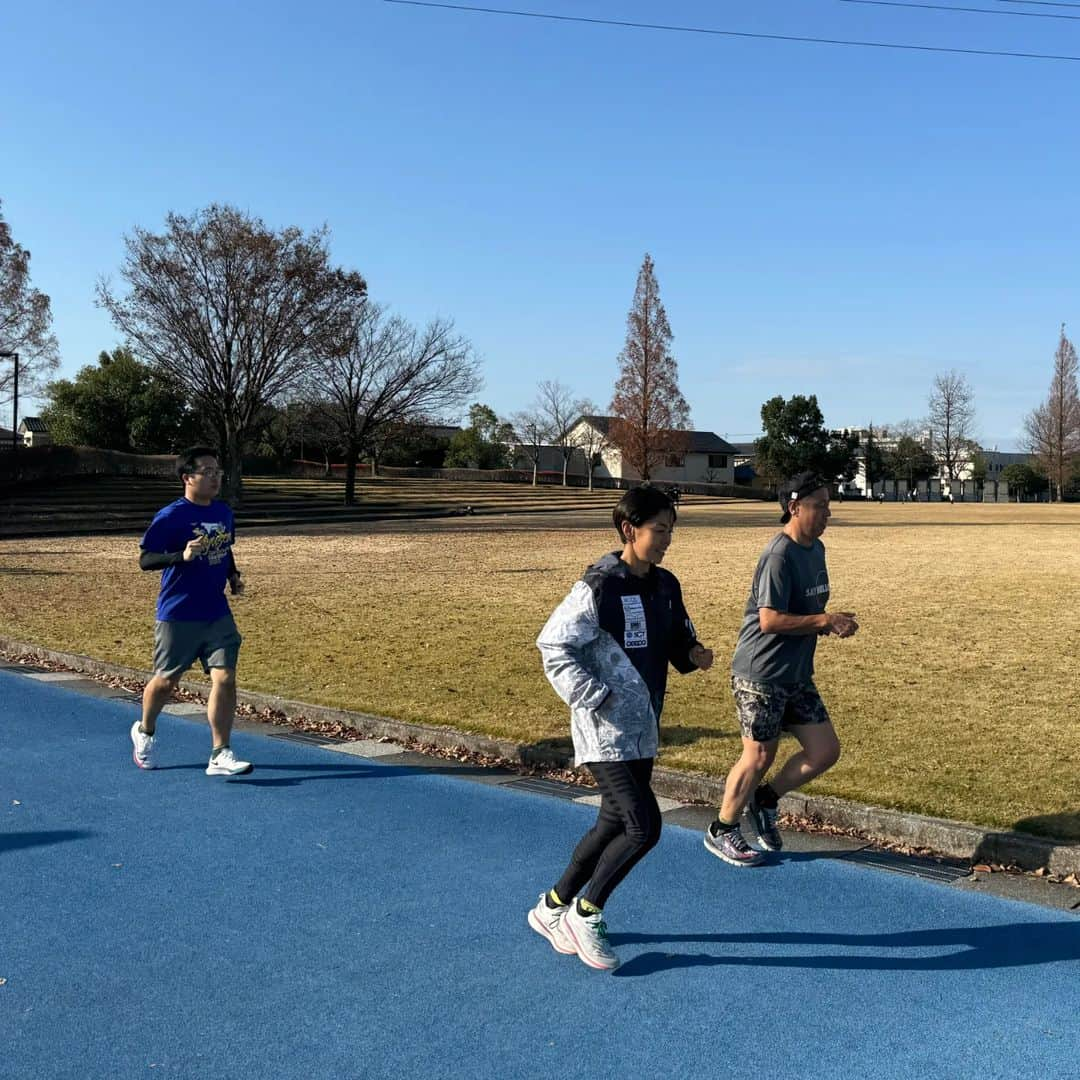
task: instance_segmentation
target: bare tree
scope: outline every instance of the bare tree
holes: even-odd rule
[[[332,455],[340,454],[341,450],[339,431],[340,425],[331,420],[337,404],[325,397],[294,394],[284,406],[290,447],[298,452],[302,463],[309,461],[309,455],[316,454],[323,458],[323,476],[329,478],[332,474]]]
[[[1047,399],[1024,418],[1024,431],[1029,452],[1035,455],[1047,476],[1059,502],[1063,500],[1065,486],[1072,472],[1073,466],[1080,454],[1080,394],[1077,381],[1078,364],[1076,350],[1066,334],[1062,323],[1058,347],[1055,353],[1053,374]]]
[[[933,441],[933,451],[942,465],[946,480],[951,483],[971,464],[974,451],[977,447],[973,437],[975,415],[973,390],[963,374],[952,371],[935,376],[931,393],[928,400],[929,409],[927,421]]]
[[[274,232],[260,220],[234,208],[214,204],[190,217],[169,213],[163,235],[137,228],[125,241],[126,255],[120,274],[129,287],[126,296],[116,295],[104,279],[98,284],[98,301],[140,353],[175,378],[191,396],[217,436],[226,476],[225,491],[236,501],[242,497],[242,451],[261,409],[300,381],[314,360],[342,336],[342,316],[367,293],[361,275],[330,267],[325,228],[306,235],[292,226]]]
[[[46,374],[59,365],[57,340],[51,331],[51,306],[49,297],[30,284],[30,252],[15,242],[8,225],[0,214],[0,351],[18,353],[20,390],[29,395],[40,387]],[[15,373],[14,364],[6,360],[0,363],[0,405],[12,401]]]
[[[365,299],[350,306],[348,327],[338,347],[330,350],[315,363],[311,376],[321,393],[335,403],[329,418],[338,425],[346,466],[345,504],[354,504],[357,465],[362,452],[372,449],[382,429],[457,410],[480,385],[479,364],[468,341],[455,332],[452,320],[437,318],[420,331],[399,316],[389,316],[384,307]]]
[[[372,462],[372,476],[377,475],[380,464],[389,458],[398,466],[414,467],[421,464],[414,456],[404,461],[402,455],[405,448],[411,446],[417,447],[425,441],[431,442],[427,419],[417,416],[412,418],[387,424],[376,429],[373,437],[369,439],[368,448]],[[393,460],[396,454],[397,460]]]
[[[550,436],[549,420],[541,404],[535,403],[532,407],[514,414],[511,419],[514,435],[524,455],[532,465],[532,485],[537,486],[539,463],[544,445],[546,445]]]
[[[539,404],[545,418],[548,431],[548,436],[552,444],[558,447],[562,458],[562,484],[566,487],[569,462],[578,448],[570,439],[571,424],[581,413],[580,404],[573,400],[570,389],[556,380],[539,383]]]
[[[926,419],[905,418],[887,425],[879,430],[879,435],[896,440],[905,437],[910,438],[921,444],[927,444],[929,435],[928,423]]]
[[[369,456],[371,465],[371,478],[379,476],[380,466],[393,446],[412,434],[423,430],[423,422],[419,416],[414,418],[387,422],[369,429],[362,452]]]
[[[583,454],[586,460],[586,468],[588,479],[588,489],[592,492],[595,468],[600,462],[603,452],[611,446],[606,419],[599,416],[597,407],[590,399],[582,399],[577,406],[578,415],[587,422],[581,427],[575,440],[575,445]]]
[[[677,363],[670,350],[672,334],[660,296],[651,256],[646,254],[639,272],[633,303],[628,315],[626,344],[619,356],[620,371],[611,405],[613,416],[610,432],[611,441],[643,480],[650,479],[653,469],[667,458],[685,454],[688,449],[689,408],[678,386]]]

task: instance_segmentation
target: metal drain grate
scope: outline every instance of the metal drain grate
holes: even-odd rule
[[[525,777],[506,782],[503,787],[540,794],[571,801],[581,797],[596,794],[594,789],[578,786],[565,784],[547,779],[531,777]]]
[[[883,851],[876,851],[864,849],[836,856],[841,860],[870,868],[888,871],[939,883],[949,884],[970,876],[970,870],[965,868],[923,859],[902,856]]]
[[[311,734],[293,731],[269,733],[269,737],[303,744],[321,746],[330,745],[348,741],[335,737]]]

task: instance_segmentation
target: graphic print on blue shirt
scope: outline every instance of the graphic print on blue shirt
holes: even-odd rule
[[[189,541],[199,537],[206,538],[205,551],[192,560],[171,565],[163,572],[155,617],[160,621],[213,621],[230,613],[225,592],[231,561],[229,557],[235,536],[233,514],[228,504],[216,500],[206,507],[181,498],[159,511],[141,540],[140,547],[150,552],[167,553],[183,551]]]

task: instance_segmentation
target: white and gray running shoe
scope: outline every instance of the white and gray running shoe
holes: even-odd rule
[[[747,843],[738,826],[714,832],[715,821],[705,832],[704,845],[708,851],[734,866],[754,866],[760,864],[764,857],[762,853],[754,849]]]
[[[568,938],[572,942],[579,957],[585,964],[598,970],[611,971],[617,968],[620,962],[608,943],[606,926],[601,912],[585,916],[580,915],[575,904],[571,904],[562,920],[562,926]]]
[[[141,721],[136,720],[131,729],[130,733],[133,745],[133,761],[140,769],[151,770],[155,768],[154,753],[155,741],[154,736],[143,733],[140,729]]]
[[[535,931],[546,939],[555,951],[565,955],[574,955],[577,950],[563,928],[563,920],[569,908],[568,904],[553,908],[547,904],[546,894],[541,894],[537,904],[528,914],[528,923]]]
[[[235,776],[250,773],[253,769],[253,765],[249,762],[238,760],[230,747],[224,747],[215,757],[211,757],[205,774],[209,776]]]
[[[780,851],[784,845],[777,826],[778,811],[774,808],[767,808],[758,804],[755,791],[747,806],[747,814],[752,822],[760,843],[767,850],[773,852]]]

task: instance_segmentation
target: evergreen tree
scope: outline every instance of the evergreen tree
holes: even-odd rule
[[[73,380],[58,380],[49,383],[43,392],[47,403],[40,414],[57,444],[80,445],[138,453],[173,453],[204,438],[199,420],[189,405],[180,384],[155,369],[138,361],[128,347],[118,347],[111,352],[101,351],[97,365],[84,366]]]
[[[802,471],[816,472],[829,482],[852,480],[857,470],[858,435],[833,434],[826,430],[816,396],[794,395],[789,401],[778,395],[766,402],[761,409],[762,424],[765,434],[756,441],[756,469],[773,487]]]

